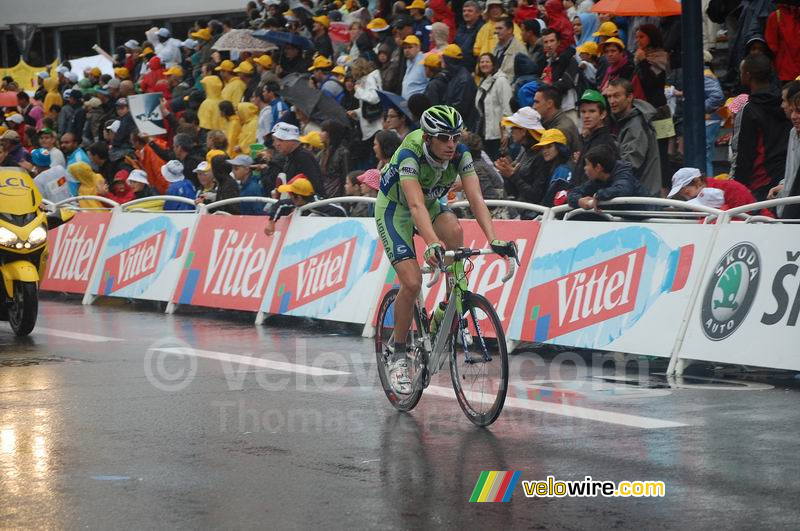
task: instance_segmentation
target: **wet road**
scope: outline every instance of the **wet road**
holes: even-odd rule
[[[627,372],[614,371],[613,358],[552,352],[525,352],[513,357],[511,399],[499,420],[488,430],[475,429],[462,414],[446,379],[437,380],[412,415],[397,415],[382,395],[374,369],[371,343],[344,327],[294,320],[269,321],[263,328],[252,325],[252,315],[182,309],[173,317],[158,312],[156,306],[104,300],[89,308],[55,297],[42,303],[37,328],[29,339],[15,340],[6,323],[0,323],[0,528],[120,528],[384,528],[417,529],[423,526],[515,528],[795,528],[798,522],[800,385],[789,373],[748,373],[724,382],[688,379],[675,389],[664,385],[661,362],[630,363]],[[522,480],[580,480],[587,476],[603,481],[644,480],[663,481],[667,492],[662,498],[526,498],[519,483],[510,503],[468,503],[483,470],[520,471]]]

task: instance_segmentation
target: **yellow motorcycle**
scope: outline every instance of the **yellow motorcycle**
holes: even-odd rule
[[[50,217],[40,208],[42,197],[32,178],[21,168],[0,168],[0,271],[3,286],[0,290],[0,320],[8,320],[14,332],[18,336],[28,335],[35,326],[38,309],[38,285],[46,260],[47,230],[65,222],[74,215],[71,211],[60,211]]]

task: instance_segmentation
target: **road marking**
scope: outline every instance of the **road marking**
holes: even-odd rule
[[[557,404],[510,397],[506,397],[505,407],[534,411],[606,423],[646,429],[671,428],[687,426],[686,424],[647,417],[633,415],[564,404]],[[455,398],[453,390],[449,388],[436,386],[430,386],[424,391],[423,396],[431,394],[440,397]],[[467,392],[467,398],[475,398],[475,393]]]
[[[125,339],[83,333],[71,331],[54,329],[42,327],[35,327],[35,334],[39,334],[76,340],[90,342],[99,343],[104,342],[123,341]]]
[[[284,372],[288,372],[316,376],[328,376],[349,375],[349,372],[297,364],[228,353],[196,349],[186,349],[178,347],[157,348],[156,350],[174,354],[186,354],[201,358],[238,363],[241,365],[247,365],[255,367],[272,369]]]

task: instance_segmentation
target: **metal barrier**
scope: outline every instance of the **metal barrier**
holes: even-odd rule
[[[115,208],[120,206],[120,204],[108,198],[101,196],[90,195],[88,196],[77,196],[68,198],[57,202],[53,204],[54,209],[64,206],[87,211],[102,210],[109,210],[105,208],[85,208],[77,206],[71,207],[72,204],[83,200],[93,200],[109,205],[109,208]]]
[[[547,216],[551,209],[537,204],[510,200],[485,199],[484,202],[489,207],[502,207],[513,208],[521,210],[526,210],[535,212],[539,214],[543,217]],[[454,208],[469,208],[469,202],[465,200],[454,202],[448,205]]]
[[[374,204],[377,200],[371,197],[355,196],[343,196],[345,197],[340,197],[324,199],[317,201],[298,207],[296,211],[302,212],[313,208],[332,204],[347,203],[359,203]]]
[[[238,197],[221,200],[205,205],[206,204],[197,205],[201,213],[205,213],[228,205],[242,203],[261,203],[265,205],[273,204],[278,201],[272,198],[255,196],[245,196],[241,197]],[[215,214],[221,214],[230,215],[228,212],[215,212]]]
[[[117,204],[116,206],[120,206],[123,211],[128,211],[133,207],[155,201],[171,201],[191,205],[194,210],[185,210],[167,211],[165,212],[182,213],[192,213],[195,211],[197,206],[193,199],[186,198],[181,196],[160,195],[156,196],[145,197],[127,202],[121,205]]]

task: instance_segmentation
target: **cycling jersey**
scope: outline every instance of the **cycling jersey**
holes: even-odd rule
[[[441,214],[450,210],[439,202],[440,198],[445,196],[458,177],[477,177],[470,151],[462,144],[457,144],[455,158],[445,163],[437,163],[429,159],[424,150],[423,130],[419,129],[408,134],[382,172],[379,192],[376,200],[375,215],[378,232],[385,250],[392,264],[408,259],[416,259],[413,241],[415,226],[406,199],[400,184],[401,180],[415,180],[419,182],[425,199],[425,204],[432,222]]]

